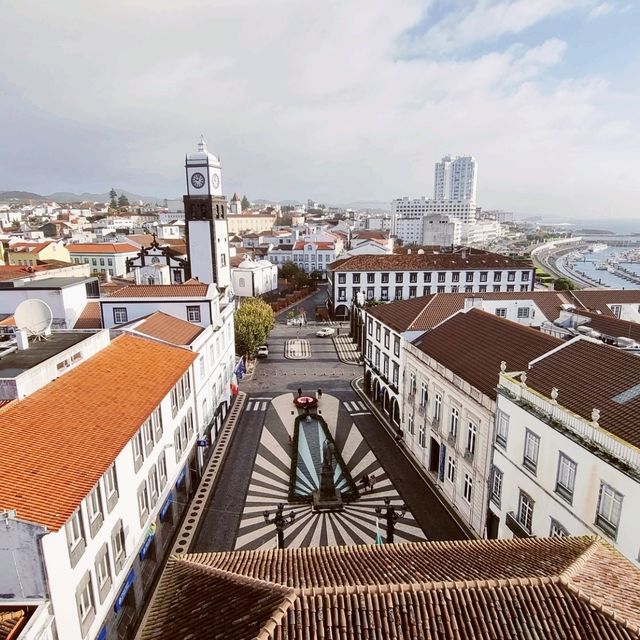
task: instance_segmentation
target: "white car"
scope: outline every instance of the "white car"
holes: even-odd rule
[[[267,345],[263,345],[258,347],[257,352],[257,357],[260,358],[264,358],[268,357],[269,353]]]
[[[286,323],[288,327],[289,326],[301,326],[304,324],[304,320],[302,316],[298,316],[296,317],[287,319]]]
[[[326,327],[317,331],[316,334],[317,337],[327,337],[335,335],[336,332],[334,328]]]

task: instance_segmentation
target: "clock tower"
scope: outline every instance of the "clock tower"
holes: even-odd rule
[[[186,228],[186,238],[191,277],[196,278],[204,283],[214,283],[221,289],[229,287],[231,282],[227,222],[227,199],[222,195],[221,166],[219,158],[208,152],[204,138],[201,137],[197,152],[186,155],[185,167],[187,188],[187,194],[183,198]]]

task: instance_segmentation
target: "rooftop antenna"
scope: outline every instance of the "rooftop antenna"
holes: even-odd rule
[[[29,299],[20,303],[16,309],[14,315],[15,323],[18,330],[26,332],[28,337],[33,337],[37,340],[45,340],[50,333],[53,317],[52,311],[49,305],[45,302],[39,299]]]

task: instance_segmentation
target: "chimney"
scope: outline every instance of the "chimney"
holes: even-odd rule
[[[16,341],[18,350],[25,350],[29,348],[28,337],[26,330],[17,330],[15,336],[16,334]]]
[[[111,283],[112,279],[110,272],[108,271],[109,270],[105,271],[105,283]]]
[[[407,249],[407,254],[411,254],[412,252],[412,250],[411,249]]]

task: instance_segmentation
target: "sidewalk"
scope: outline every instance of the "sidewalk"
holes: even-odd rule
[[[451,506],[443,497],[439,488],[434,483],[432,479],[422,465],[418,463],[402,440],[399,444],[396,440],[396,448],[417,473],[437,501],[437,506],[442,511],[446,512],[447,516],[454,521],[461,531],[463,531],[468,539],[476,539],[478,536],[460,517]],[[371,400],[364,391],[363,386],[363,376],[352,380],[352,387],[372,413],[384,427],[387,435],[395,439],[396,433],[396,429],[389,422],[387,418]],[[431,507],[435,511],[436,506],[435,504]],[[437,519],[437,513],[432,514]]]

